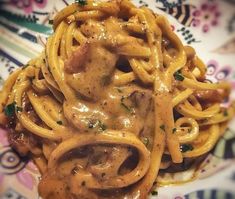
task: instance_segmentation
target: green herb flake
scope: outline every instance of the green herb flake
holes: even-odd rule
[[[145,136],[142,140],[143,144],[146,146],[148,146],[149,142],[149,139],[146,137]]]
[[[77,3],[81,6],[83,6],[87,5],[87,1],[85,0],[75,0],[75,3]]]
[[[223,113],[223,114],[226,118],[228,115],[228,111],[226,109]]]
[[[48,23],[51,25],[53,25],[54,20],[53,22],[53,20],[49,20]]]
[[[134,111],[132,107],[127,106],[124,102],[125,97],[123,95],[121,98],[121,106],[126,109],[129,113],[134,114]]]
[[[165,132],[165,125],[162,124],[160,127],[161,130]]]
[[[22,112],[23,110],[23,108],[18,106],[16,108],[17,113],[18,112]]]
[[[158,195],[158,191],[153,191],[150,193],[154,196],[157,196]]]
[[[172,131],[173,134],[176,133],[177,129],[175,128],[173,128]]]
[[[62,125],[64,123],[61,121],[57,121],[57,124]]]
[[[107,126],[99,120],[93,119],[92,119],[88,121],[88,128],[92,129],[98,127],[98,131],[105,131],[107,128]]]
[[[14,101],[13,103],[9,104],[5,107],[4,112],[7,117],[10,117],[14,115],[15,111],[15,107],[16,103]]]
[[[103,123],[100,121],[99,122],[99,130],[104,131],[107,129],[107,126]]]
[[[178,71],[174,73],[174,76],[175,80],[182,81],[184,80],[184,76],[179,72],[181,71]]]
[[[184,152],[191,151],[194,149],[192,145],[190,144],[184,144],[180,146],[180,148],[181,152],[186,153]]]

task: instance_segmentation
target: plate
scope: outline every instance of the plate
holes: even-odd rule
[[[191,45],[195,48],[197,53],[208,66],[207,79],[213,82],[224,80],[231,82],[233,89],[232,96],[230,100],[235,98],[235,7],[233,1],[207,0],[200,0],[196,1],[190,0],[134,0],[134,3],[139,6],[147,6],[156,12],[165,15],[169,19],[172,28],[178,35],[185,45]],[[52,33],[52,28],[49,21],[57,11],[74,1],[68,0],[56,0],[52,1],[46,0],[7,0],[1,3],[0,13],[0,87],[11,72],[41,52],[48,36]],[[226,133],[219,141],[215,148],[207,157],[204,166],[198,172],[198,178],[191,182],[182,185],[163,187],[158,188],[158,196],[150,196],[151,199],[155,198],[166,199],[211,199],[230,199],[235,198],[235,122],[232,120]],[[36,167],[30,160],[20,158],[16,152],[11,149],[7,140],[7,132],[0,128],[0,199],[38,199],[37,186],[40,176]],[[181,175],[190,175],[187,173],[182,173]],[[176,174],[173,178],[179,178]]]

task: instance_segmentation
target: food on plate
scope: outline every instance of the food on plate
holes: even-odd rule
[[[0,124],[9,129],[9,139],[12,147],[22,156],[31,156],[43,176],[39,184],[39,195],[45,199],[80,199],[87,198],[146,199],[159,183],[157,179],[159,172],[178,172],[201,161],[214,146],[227,127],[227,123],[234,116],[234,109],[232,105],[225,107],[222,103],[229,97],[230,89],[230,84],[226,82],[211,83],[206,80],[206,67],[193,48],[189,46],[184,46],[172,29],[166,18],[145,7],[137,8],[129,0],[119,0],[106,2],[86,1],[78,1],[60,11],[53,20],[54,34],[48,38],[45,49],[37,58],[31,60],[24,66],[12,73],[6,81],[0,94]]]

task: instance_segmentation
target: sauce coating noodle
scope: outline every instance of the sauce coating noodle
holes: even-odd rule
[[[53,22],[54,34],[49,37],[44,51],[36,58],[28,62],[28,64],[12,73],[6,81],[0,94],[0,123],[9,129],[9,138],[12,145],[21,155],[31,155],[42,173],[42,177],[39,187],[39,194],[45,199],[94,199],[98,198],[131,199],[146,199],[156,183],[159,170],[168,172],[175,165],[182,165],[185,160],[194,160],[206,154],[213,148],[223,132],[224,126],[234,116],[234,109],[233,104],[227,108],[221,107],[221,102],[230,96],[230,84],[225,82],[211,83],[205,82],[206,67],[196,54],[192,47],[183,45],[171,28],[168,21],[162,16],[154,13],[146,7],[137,8],[128,0],[115,0],[107,2],[87,1],[84,6],[77,3],[67,6],[56,15]]]

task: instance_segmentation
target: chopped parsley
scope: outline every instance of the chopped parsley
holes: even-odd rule
[[[190,144],[184,144],[180,146],[181,153],[182,151],[183,153],[188,151],[192,151],[194,149],[192,145]]]
[[[146,137],[145,136],[142,140],[143,144],[146,146],[148,146],[149,142],[149,139]]]
[[[16,111],[18,112],[22,112],[23,110],[23,108],[18,106],[16,106]]]
[[[176,133],[177,129],[175,128],[173,128],[172,131],[173,134]]]
[[[57,121],[57,124],[62,125],[64,123],[61,121]]]
[[[50,26],[51,24],[52,26],[54,21],[53,20],[49,20],[48,24],[49,22]]]
[[[83,6],[87,5],[87,1],[85,0],[75,0],[75,3],[77,3],[81,6]]]
[[[103,123],[99,121],[99,129],[103,131],[105,131],[107,128],[107,126]]]
[[[121,106],[126,109],[129,113],[133,114],[134,113],[134,109],[131,107],[130,107],[124,103],[125,98],[123,95],[121,98]]]
[[[160,127],[161,130],[165,132],[165,125],[162,124]]]
[[[16,104],[14,101],[13,103],[9,104],[5,107],[4,112],[7,117],[9,117],[13,116],[15,112]]]
[[[228,111],[226,109],[223,113],[223,114],[225,117],[228,116]]]
[[[150,193],[154,196],[157,196],[158,195],[158,191],[153,191]]]
[[[107,128],[107,126],[99,120],[93,119],[92,119],[88,121],[88,128],[93,129],[93,128],[97,128],[98,126],[98,130],[101,131],[105,131]]]
[[[184,80],[184,76],[182,75],[180,71],[178,71],[174,73],[174,76],[175,80],[182,81]]]

